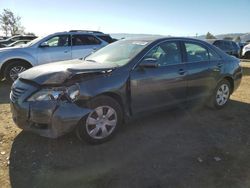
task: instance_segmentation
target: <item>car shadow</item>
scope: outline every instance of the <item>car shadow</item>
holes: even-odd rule
[[[89,187],[93,188],[98,187],[107,188],[118,187],[230,187],[249,187],[245,184],[250,174],[249,147],[250,121],[249,117],[250,108],[249,104],[232,100],[224,110],[214,111],[206,108],[198,109],[194,108],[169,110],[156,113],[131,121],[121,128],[120,132],[110,141],[100,145],[89,145],[76,139],[73,133],[55,140],[44,138],[28,132],[21,132],[14,140],[11,150],[9,172],[12,188],[41,187]],[[220,161],[213,160],[216,156]]]
[[[250,67],[243,67],[243,75],[245,76],[249,76],[250,74]]]
[[[10,84],[6,81],[0,81],[0,104],[5,104],[9,103],[9,96],[11,88],[11,84]]]

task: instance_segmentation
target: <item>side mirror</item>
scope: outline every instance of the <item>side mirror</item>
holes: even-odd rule
[[[139,65],[140,67],[147,68],[155,68],[159,67],[158,60],[154,58],[147,58],[143,60]]]
[[[41,43],[39,47],[43,48],[48,47],[50,46],[45,42],[44,42],[42,43]]]

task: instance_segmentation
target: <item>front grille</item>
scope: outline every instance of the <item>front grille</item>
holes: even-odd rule
[[[14,88],[12,88],[10,95],[10,99],[14,102],[18,100],[18,99],[26,90],[26,89],[18,87]]]

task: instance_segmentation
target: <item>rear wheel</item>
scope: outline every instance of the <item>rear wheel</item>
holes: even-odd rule
[[[17,79],[19,74],[31,67],[31,66],[26,63],[22,61],[12,61],[14,62],[10,62],[5,69],[4,74],[5,77],[7,81],[12,82],[13,82]]]
[[[79,124],[76,130],[77,136],[81,139],[87,141],[88,143],[95,144],[99,144],[109,140],[110,139],[114,136],[120,126],[122,122],[122,111],[121,107],[117,101],[110,97],[106,96],[99,96],[101,97],[97,97],[89,102],[89,108],[93,109],[93,111],[86,116]]]
[[[231,91],[231,87],[230,83],[226,80],[222,80],[217,86],[213,94],[210,99],[209,104],[209,106],[213,108],[220,109],[224,107],[228,102],[230,97]]]

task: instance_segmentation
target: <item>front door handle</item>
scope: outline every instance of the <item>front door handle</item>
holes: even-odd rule
[[[65,50],[64,53],[68,53],[68,50]]]
[[[179,74],[181,75],[185,75],[186,71],[183,69],[179,69]]]
[[[218,63],[217,66],[219,68],[221,68],[223,65],[223,63]]]

